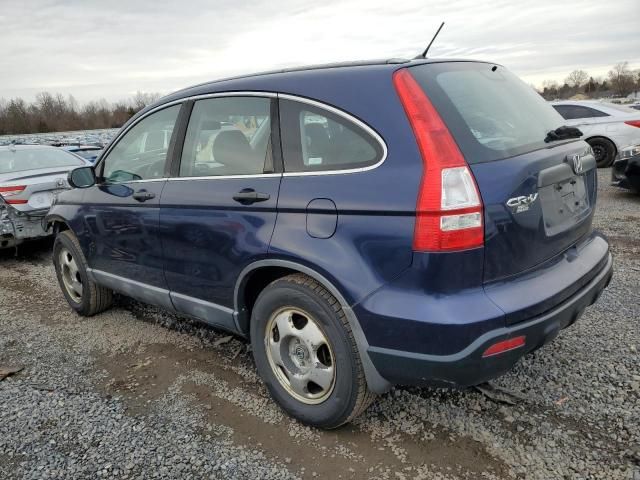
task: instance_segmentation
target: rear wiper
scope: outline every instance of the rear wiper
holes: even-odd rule
[[[554,141],[581,137],[583,134],[578,128],[567,126],[565,125],[557,128],[548,132],[544,140],[547,143]]]

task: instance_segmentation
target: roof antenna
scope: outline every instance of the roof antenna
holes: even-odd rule
[[[416,59],[421,58],[427,58],[426,56],[431,46],[440,32],[446,22],[443,21],[428,45],[424,51],[423,50],[422,54],[415,57]]]

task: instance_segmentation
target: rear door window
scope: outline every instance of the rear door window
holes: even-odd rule
[[[196,101],[191,114],[183,148],[180,166],[180,176],[185,177],[220,176],[260,174],[272,169],[271,162],[271,98],[231,96],[206,99]]]
[[[503,67],[479,62],[445,62],[419,65],[409,70],[434,105],[452,133],[468,163],[472,164],[497,160],[514,156],[549,146],[544,141],[546,134],[564,124],[564,119],[531,87]]]
[[[298,101],[283,99],[280,103],[280,112],[283,153],[286,172],[317,172],[361,168],[373,165],[382,160],[383,152],[381,144],[368,130],[347,117],[319,107]]]

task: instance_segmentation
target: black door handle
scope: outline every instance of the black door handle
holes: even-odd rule
[[[155,194],[151,192],[149,192],[145,190],[141,190],[137,192],[136,192],[132,195],[134,199],[135,199],[140,202],[144,202],[151,199],[155,198]]]
[[[266,201],[270,199],[270,195],[265,193],[257,192],[252,189],[244,189],[234,195],[233,198],[236,201],[244,205],[254,204],[253,203]]]

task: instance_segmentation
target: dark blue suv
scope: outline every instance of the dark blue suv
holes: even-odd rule
[[[592,229],[597,183],[594,155],[575,129],[562,128],[563,119],[536,93],[501,66],[481,61],[418,60],[351,63],[261,74],[202,84],[167,96],[130,119],[94,166],[80,168],[70,173],[71,190],[60,195],[47,218],[57,233],[53,257],[60,285],[71,307],[81,315],[93,315],[111,306],[113,291],[195,318],[250,339],[257,369],[273,397],[288,413],[306,423],[326,428],[338,427],[363,411],[375,396],[396,384],[471,386],[505,373],[524,355],[550,341],[597,299],[612,277],[612,260],[606,239]]]

